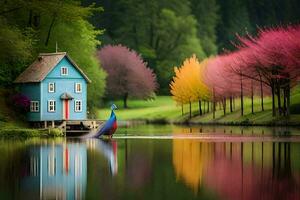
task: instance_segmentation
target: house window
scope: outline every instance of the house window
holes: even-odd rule
[[[30,111],[33,112],[39,112],[39,101],[31,101],[30,104]]]
[[[48,112],[55,112],[56,108],[56,101],[54,100],[48,100]]]
[[[66,67],[61,67],[61,75],[68,75],[68,68]]]
[[[75,83],[75,92],[77,93],[81,93],[82,91],[82,87],[81,83]]]
[[[54,93],[55,91],[55,83],[48,83],[48,92],[50,93]]]
[[[82,101],[80,100],[75,100],[75,112],[81,112],[82,110]]]

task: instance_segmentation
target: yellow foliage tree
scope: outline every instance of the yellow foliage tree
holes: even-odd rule
[[[208,100],[210,97],[210,91],[206,84],[205,84],[203,80],[203,76],[204,70],[207,65],[207,60],[205,60],[200,63],[196,56],[194,54],[191,58],[187,58],[183,63],[183,65],[179,68],[174,66],[175,75],[170,85],[171,91],[170,91],[173,96],[173,98],[176,102],[182,106],[188,103],[190,104],[190,118],[191,116],[191,103],[198,101],[199,103],[199,111],[202,115],[201,102],[203,100]]]

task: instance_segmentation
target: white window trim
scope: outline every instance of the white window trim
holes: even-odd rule
[[[74,105],[74,111],[77,112],[82,112],[82,100],[75,100]],[[80,102],[80,110],[78,110],[76,106],[77,102]]]
[[[54,100],[48,100],[48,112],[56,112],[56,101]],[[53,109],[49,109],[51,108],[50,103],[51,102],[53,102],[53,108],[55,109],[51,110]]]
[[[30,101],[30,112],[39,112],[39,101]],[[38,105],[33,105],[36,104]]]
[[[68,75],[68,68],[66,67],[61,67],[61,75],[65,75],[63,76]],[[66,73],[63,73],[63,69],[66,69]]]
[[[81,83],[75,83],[75,93],[82,93],[82,85]],[[80,89],[81,89],[79,92],[77,89],[77,85],[80,85]]]
[[[55,93],[55,83],[53,82],[49,82],[48,85],[48,92],[51,93]],[[53,85],[53,91],[50,90],[51,86],[50,88],[50,85]]]

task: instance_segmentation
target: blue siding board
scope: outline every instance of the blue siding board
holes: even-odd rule
[[[22,84],[20,87],[21,92],[25,95],[32,101],[39,101],[40,106],[41,104],[41,100],[40,83],[28,83],[26,84]],[[41,119],[41,109],[39,109],[39,112],[28,112],[26,116],[29,121],[40,121]]]
[[[86,119],[87,105],[87,82],[79,71],[73,66],[69,60],[65,57],[50,71],[46,77],[41,83],[31,84],[24,84],[21,89],[22,93],[28,96],[32,100],[36,100],[40,101],[40,109],[39,113],[35,113],[31,112],[27,115],[29,121],[63,120],[63,100],[60,99],[60,96],[65,92],[71,95],[75,99],[69,100],[69,120],[82,120]],[[56,107],[55,112],[48,112],[48,100],[56,100]],[[75,100],[82,100],[82,112],[75,112]],[[48,83],[55,83],[55,93],[49,93],[48,88]],[[82,93],[75,93],[75,83],[81,83],[82,89]],[[68,67],[68,75],[61,75],[61,67]]]

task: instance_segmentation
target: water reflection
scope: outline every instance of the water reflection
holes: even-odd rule
[[[56,199],[81,199],[85,198],[85,194],[87,182],[87,172],[88,168],[87,163],[87,150],[89,149],[100,152],[108,161],[110,170],[113,175],[117,174],[118,169],[117,154],[117,142],[115,141],[106,142],[98,139],[94,139],[92,140],[87,140],[83,142],[73,142],[51,143],[46,143],[42,145],[29,148],[28,155],[24,160],[24,163],[22,171],[21,186],[21,191],[22,197],[30,199]]]
[[[86,143],[88,148],[94,151],[97,151],[101,153],[109,162],[109,168],[112,175],[117,175],[118,171],[118,167],[117,152],[118,148],[117,145],[117,141],[113,140],[109,140],[105,141],[98,139],[89,139],[85,141]]]
[[[206,142],[190,139],[118,139],[107,141],[97,139],[85,140],[66,139],[50,140],[32,139],[23,141],[9,140],[0,140],[0,199],[141,199],[255,199],[300,199],[300,143],[294,142],[242,142],[235,140],[237,142]],[[189,134],[199,134],[199,127],[188,129],[175,128],[168,133],[183,135],[182,130]],[[225,131],[219,127],[215,127],[216,134],[240,134],[242,130],[235,130],[237,127],[228,127]],[[245,128],[242,133],[249,136],[257,134],[257,129]],[[272,129],[263,129],[266,135],[272,134]],[[206,127],[202,127],[202,134],[206,134]]]
[[[173,140],[173,165],[178,179],[182,181],[196,193],[201,188],[207,188],[214,191],[223,199],[300,199],[300,190],[299,192],[300,176],[299,171],[293,170],[293,165],[297,164],[298,160],[292,160],[291,157],[297,155],[299,151],[293,143],[208,143],[192,140]]]
[[[29,149],[28,156],[24,161],[24,173],[22,173],[21,186],[21,190],[22,196],[30,198],[32,195],[40,198],[41,199],[80,199],[85,195],[87,162],[87,154],[85,145],[79,143],[75,144],[65,144],[67,143],[57,144],[53,143],[31,148]],[[26,173],[27,170],[30,173]]]
[[[133,125],[126,127],[120,127],[117,134],[124,135],[164,135],[173,134],[171,135],[178,134],[207,134],[212,135],[216,134],[237,135],[258,135],[279,136],[300,135],[300,127],[291,127],[283,126],[279,127],[265,126],[231,126],[209,125],[182,126],[172,125]]]

